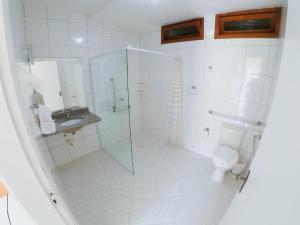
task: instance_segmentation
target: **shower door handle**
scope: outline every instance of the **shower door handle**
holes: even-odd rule
[[[244,177],[240,177],[240,178],[243,182],[242,186],[240,187],[239,192],[240,194],[242,192],[244,187],[247,182],[251,171],[250,170],[246,173],[248,174]]]

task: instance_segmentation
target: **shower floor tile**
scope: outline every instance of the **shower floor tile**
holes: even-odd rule
[[[74,215],[81,225],[217,225],[221,219],[233,198],[240,184],[231,175],[227,175],[223,184],[217,184],[210,179],[213,169],[211,160],[189,151],[182,149],[172,149],[156,138],[144,134],[134,137],[133,147],[135,170],[134,176],[106,153],[100,150],[57,169],[55,177],[67,204]]]

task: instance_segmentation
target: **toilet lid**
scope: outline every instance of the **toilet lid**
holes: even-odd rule
[[[226,146],[219,146],[215,149],[214,153],[214,157],[225,161],[228,162],[238,159],[238,153],[234,150]]]

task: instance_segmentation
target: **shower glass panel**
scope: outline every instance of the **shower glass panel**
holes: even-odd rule
[[[106,54],[96,57],[91,60],[92,79],[95,107],[96,115],[102,118],[102,120],[98,125],[100,136],[100,141],[104,150],[124,166],[132,173],[134,172],[131,135],[129,103],[127,56],[127,50],[123,50]]]

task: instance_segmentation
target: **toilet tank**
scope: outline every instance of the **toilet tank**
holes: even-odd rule
[[[222,126],[219,141],[219,145],[223,146],[227,146],[237,150],[239,149],[244,137],[245,133],[245,128],[233,124],[229,124],[225,123],[227,124],[222,124]]]

